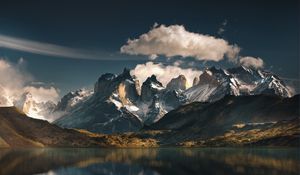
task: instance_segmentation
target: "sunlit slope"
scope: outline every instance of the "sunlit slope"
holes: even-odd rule
[[[51,124],[46,121],[30,118],[13,107],[2,107],[0,110],[0,139],[0,143],[1,147],[33,147],[56,146],[54,147],[63,146],[71,147],[78,146],[88,146],[97,145],[97,143],[92,141],[86,136],[74,130],[68,129],[63,129]]]

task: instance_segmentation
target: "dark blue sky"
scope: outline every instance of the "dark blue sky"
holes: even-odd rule
[[[174,1],[154,1],[132,1],[126,2],[109,0],[111,1],[83,1],[79,2],[71,1],[0,1],[0,34],[7,36],[60,45],[79,49],[98,51],[102,60],[82,60],[40,55],[8,49],[0,48],[0,57],[4,57],[14,63],[22,56],[26,61],[28,70],[37,80],[55,84],[64,93],[85,86],[91,86],[102,73],[108,72],[119,73],[125,67],[133,68],[138,63],[143,63],[147,61],[147,56],[131,56],[119,54],[120,47],[125,44],[128,38],[136,38],[140,35],[149,31],[155,22],[167,25],[179,24],[184,26],[188,31],[210,35],[223,38],[231,43],[237,43],[242,49],[241,54],[262,58],[265,62],[266,68],[271,70],[283,77],[299,79],[299,1],[273,1],[265,2],[252,0],[248,1],[218,1],[214,0],[204,1]],[[220,37],[217,33],[224,20],[228,21],[224,32]]]

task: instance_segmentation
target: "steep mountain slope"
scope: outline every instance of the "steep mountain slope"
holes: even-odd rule
[[[69,129],[64,129],[43,120],[35,119],[28,117],[24,114],[18,111],[18,109],[14,107],[0,107],[0,148],[31,147],[109,147],[135,147],[156,146],[155,140],[151,139],[135,138],[124,135],[120,136],[116,135],[111,135],[95,134],[87,132],[88,131]]]
[[[167,143],[177,143],[183,141],[207,140],[217,136],[221,136],[228,132],[237,132],[241,130],[245,130],[248,131],[254,129],[260,129],[268,127],[274,127],[273,124],[287,120],[293,120],[300,117],[299,106],[300,101],[299,100],[300,96],[298,95],[291,98],[284,98],[276,96],[262,95],[255,96],[241,96],[237,97],[233,96],[228,96],[214,103],[202,103],[196,102],[181,107],[168,113],[160,120],[156,123],[150,126],[151,129],[156,130],[165,130],[172,131],[161,141]],[[299,134],[299,123],[294,131]]]

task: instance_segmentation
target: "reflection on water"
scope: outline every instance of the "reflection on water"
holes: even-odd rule
[[[262,148],[256,149],[242,148],[171,148],[149,149],[92,149],[82,148],[80,149],[21,149],[16,150],[0,149],[0,175],[13,174],[11,175],[30,174],[47,174],[52,175],[56,174],[73,175],[85,174],[90,175],[98,174],[111,175],[173,175],[182,174],[225,175],[255,174],[282,175],[299,174],[300,170],[299,166],[300,164],[299,149],[278,149]]]

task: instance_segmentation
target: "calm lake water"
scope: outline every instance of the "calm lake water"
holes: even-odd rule
[[[83,148],[79,149],[20,149],[16,150],[0,149],[0,175],[25,175],[29,174],[64,175],[94,175],[98,174],[105,175],[180,175],[185,174],[189,175],[193,174],[202,175],[240,175],[244,174],[249,175],[258,175],[262,174],[269,175],[286,175],[299,174],[300,170],[300,150],[295,148],[291,149],[274,149],[266,148],[252,149],[246,148],[242,149],[238,148],[171,148],[149,149],[92,149]]]

